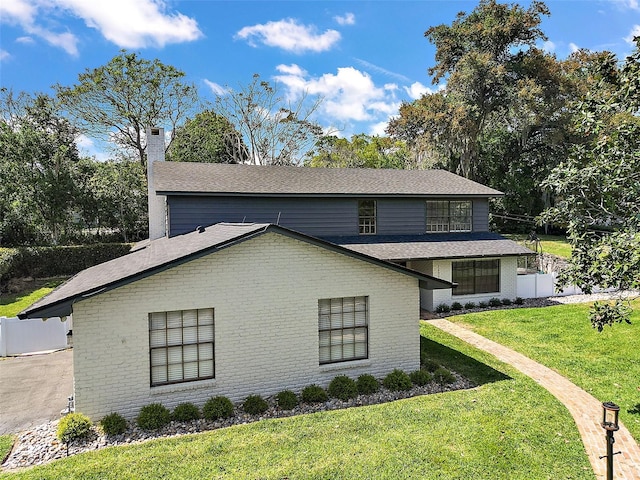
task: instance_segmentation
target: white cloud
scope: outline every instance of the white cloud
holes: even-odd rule
[[[581,48],[575,44],[576,43],[570,42],[568,45],[571,53],[574,53],[576,52]]]
[[[345,15],[341,16],[335,16],[334,19],[338,24],[343,26],[350,25],[354,25],[355,23],[355,16],[353,13],[347,12],[349,13],[345,13]]]
[[[632,45],[634,44],[633,39],[636,36],[640,36],[640,25],[634,25],[634,26],[629,34],[625,39],[628,43]]]
[[[162,47],[169,43],[177,43],[196,40],[202,36],[195,20],[179,13],[167,13],[167,6],[163,0],[138,0],[134,2],[127,0],[94,1],[78,0],[56,0],[48,1],[4,0],[0,5],[0,15],[2,22],[20,25],[28,35],[39,37],[54,46],[62,48],[71,55],[78,55],[78,39],[74,33],[67,31],[59,32],[42,26],[42,22],[49,18],[70,16],[82,19],[88,27],[96,29],[108,40],[120,47],[129,48],[141,48],[151,46]]]
[[[406,93],[413,99],[418,99],[423,95],[429,93],[433,93],[433,90],[419,82],[416,81],[408,87],[403,87]]]
[[[30,36],[23,36],[16,38],[16,40],[14,40],[18,43],[27,44],[34,44],[35,42],[35,40]]]
[[[247,41],[250,46],[256,47],[259,42],[267,46],[280,48],[284,50],[299,53],[307,51],[322,52],[330,49],[339,41],[341,37],[340,33],[334,30],[327,30],[321,34],[317,33],[316,27],[312,25],[305,25],[299,24],[295,19],[286,19],[275,22],[271,22],[244,27],[236,34],[236,37]]]
[[[228,89],[218,84],[207,79],[204,79],[204,83],[208,86],[215,95],[221,96],[225,95],[229,93]]]
[[[356,58],[354,59],[362,66],[368,69],[381,74],[395,78],[406,83],[410,82],[409,78],[401,74],[391,71],[362,59]]]
[[[0,61],[2,61],[6,60],[11,57],[11,56],[9,52],[3,49],[0,49]]]
[[[640,4],[638,0],[616,0],[614,1],[624,9],[640,10]]]
[[[372,125],[368,133],[368,134],[373,136],[376,135],[381,136],[385,136],[386,134],[386,129],[388,125],[388,121],[382,121],[384,122],[379,122]]]
[[[556,47],[555,43],[549,40],[548,40],[543,43],[542,50],[543,50],[548,53],[552,53],[554,52]]]

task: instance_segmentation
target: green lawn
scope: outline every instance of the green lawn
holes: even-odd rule
[[[537,235],[541,242],[542,252],[558,256],[567,259],[571,259],[571,247],[565,236],[543,235]],[[525,245],[525,240],[527,239],[527,235],[518,235],[514,234],[505,236],[525,246],[530,247],[529,245]]]
[[[633,305],[632,325],[616,324],[600,333],[591,327],[587,315],[589,304],[564,305],[541,308],[490,311],[450,317],[448,320],[469,326],[476,332],[501,344],[508,346],[541,363],[554,369],[602,401],[613,401],[621,407],[620,417],[636,440],[640,442],[640,300],[634,300]]]
[[[429,325],[421,324],[422,346],[440,363],[465,373],[483,385],[471,390],[430,395],[378,405],[264,421],[193,435],[95,451],[1,477],[15,479],[139,479],[154,478],[177,479],[210,478],[217,479],[351,479],[355,478],[400,479],[416,478],[425,479],[595,479],[571,416],[552,396],[533,381],[488,355]]]
[[[13,317],[17,315],[21,311],[49,293],[57,286],[63,282],[66,278],[48,279],[43,286],[42,282],[36,282],[32,289],[16,294],[3,294],[0,298],[0,316]]]
[[[13,435],[0,435],[0,463],[7,457],[10,452],[12,448],[14,439]]]

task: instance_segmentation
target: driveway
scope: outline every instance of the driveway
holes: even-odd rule
[[[0,359],[0,434],[15,433],[60,417],[60,411],[67,407],[67,398],[73,393],[73,366],[72,349],[39,355],[4,358]]]

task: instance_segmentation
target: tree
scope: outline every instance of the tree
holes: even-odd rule
[[[261,79],[258,74],[254,74],[252,82],[236,91],[230,90],[225,94],[217,96],[214,109],[216,113],[228,119],[239,133],[248,149],[248,162],[252,164],[269,165],[295,165],[300,163],[309,149],[314,145],[323,132],[321,127],[311,119],[320,104],[320,100],[309,103],[306,94],[296,100],[287,100],[279,94],[277,87]]]
[[[588,140],[583,144],[575,146],[568,159],[557,167],[544,184],[556,194],[557,204],[542,215],[543,220],[556,222],[566,227],[572,247],[571,265],[562,274],[561,283],[575,283],[588,293],[596,286],[621,290],[640,290],[640,174],[640,37],[635,37],[636,47],[620,69],[613,55],[602,57],[597,69],[598,82],[595,90],[587,95],[582,103],[577,130]],[[627,300],[621,297],[613,304],[596,302],[590,312],[591,325],[601,331],[604,326],[623,321],[629,322],[630,306]]]
[[[78,133],[67,120],[58,115],[55,103],[50,97],[40,94],[34,97],[23,94],[16,97],[8,89],[2,89],[0,129],[0,226],[0,235],[5,243],[20,244],[40,242],[57,244],[67,238],[74,232],[74,200],[77,190],[73,178],[73,170],[80,157],[74,140]]]
[[[232,124],[224,117],[210,110],[206,110],[197,114],[191,119],[187,120],[184,126],[178,128],[174,139],[168,151],[168,160],[188,162],[224,163],[246,163],[248,159],[248,150],[241,137]]]
[[[170,136],[167,147],[171,144],[177,127],[181,124],[198,101],[196,86],[184,82],[184,73],[172,66],[166,65],[157,59],[150,61],[123,50],[105,65],[79,74],[79,84],[69,87],[56,85],[55,89],[62,105],[71,117],[87,135],[113,142],[120,147],[135,155],[146,170],[145,152],[146,148],[145,132],[148,126],[163,126]]]

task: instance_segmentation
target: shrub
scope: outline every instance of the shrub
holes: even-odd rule
[[[456,379],[451,372],[443,367],[439,367],[433,374],[434,379],[439,383],[444,385],[445,384],[449,384],[454,383]]]
[[[172,418],[177,421],[186,422],[198,419],[200,418],[200,412],[197,406],[192,403],[186,402],[188,403],[183,403],[176,406],[173,411]]]
[[[484,301],[480,301],[482,302],[479,302],[478,306],[481,308],[486,308],[488,307],[488,303]]]
[[[90,433],[92,425],[91,421],[87,416],[80,413],[69,413],[60,420],[57,430],[57,435],[58,439],[65,443],[69,443],[75,440],[86,437]]]
[[[473,302],[466,302],[464,306],[465,309],[470,310],[476,308],[476,304]]]
[[[144,406],[140,411],[136,420],[137,425],[144,430],[156,430],[168,424],[171,420],[171,415],[169,410],[160,403],[154,403]]]
[[[102,429],[107,436],[112,436],[119,435],[123,433],[127,430],[127,423],[124,417],[119,414],[114,412],[104,417],[100,422]]]
[[[508,306],[512,304],[512,301],[508,298],[503,298],[501,302],[502,302],[502,305]]]
[[[203,415],[205,419],[213,421],[223,418],[232,417],[234,410],[233,404],[227,397],[221,396],[209,398],[203,407]]]
[[[316,385],[311,385],[306,387],[302,390],[301,397],[303,402],[308,403],[319,403],[324,402],[328,400],[328,396],[326,392],[320,386]]]
[[[365,395],[373,394],[379,390],[379,383],[376,378],[369,374],[363,374],[358,377],[356,384],[359,393]]]
[[[259,395],[249,395],[245,400],[243,404],[243,408],[246,413],[251,414],[261,414],[265,412],[269,407],[266,401]]]
[[[338,375],[330,383],[328,389],[328,394],[332,397],[345,401],[357,397],[358,393],[358,389],[355,381],[344,375]]]
[[[392,391],[402,391],[411,389],[412,383],[410,377],[403,370],[395,369],[384,378],[383,383],[384,387]]]
[[[489,306],[494,307],[498,307],[502,305],[502,304],[501,300],[495,297],[489,300]]]
[[[423,363],[422,361],[422,366],[425,370],[429,372],[433,372],[437,370],[440,366],[438,363],[430,359],[426,359]]]
[[[516,297],[515,301],[513,302],[517,305],[523,305],[524,301],[524,299],[520,297]]]
[[[447,313],[451,310],[450,309],[449,305],[442,303],[438,305],[435,310],[436,313]]]
[[[288,390],[279,392],[276,396],[276,400],[279,407],[284,410],[290,410],[294,408],[294,407],[298,405],[298,399],[294,392]]]
[[[419,386],[423,386],[427,384],[432,380],[432,376],[425,370],[416,370],[409,375],[411,382],[415,385]]]
[[[451,308],[451,310],[457,311],[462,310],[463,307],[461,303],[456,301],[457,302],[453,302],[450,308]]]

